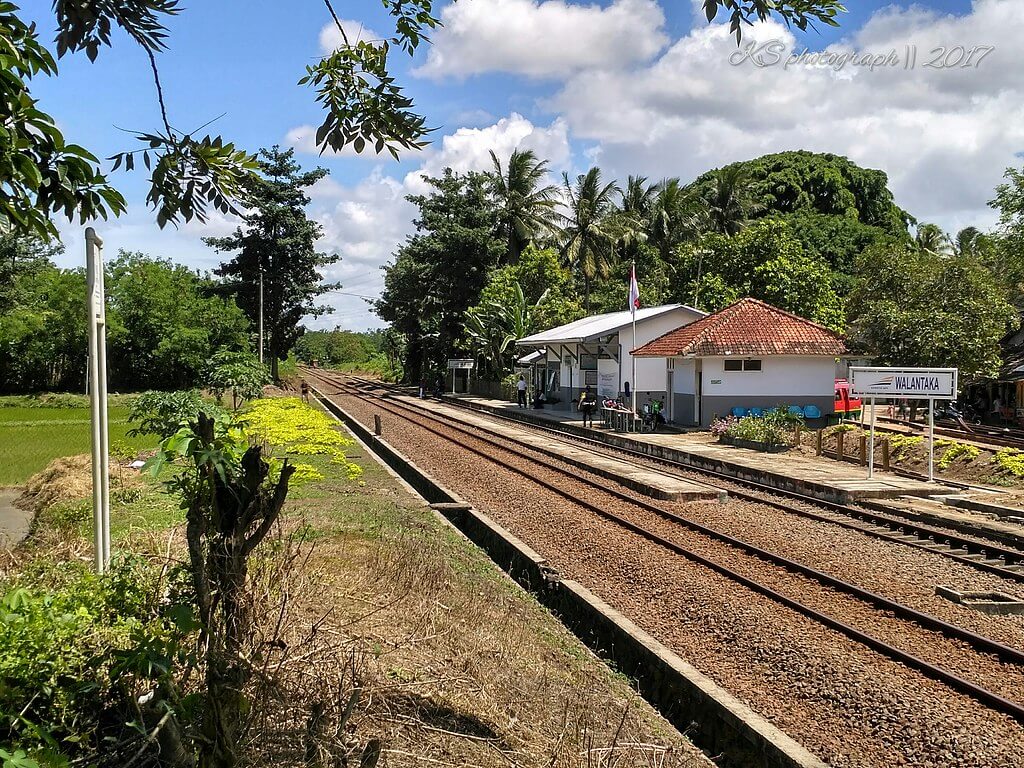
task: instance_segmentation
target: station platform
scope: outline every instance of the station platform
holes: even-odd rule
[[[505,401],[464,395],[446,395],[445,399],[482,412],[498,414],[526,422],[556,427],[568,432],[598,439],[610,445],[640,451],[656,458],[662,458],[698,468],[710,469],[738,479],[748,479],[780,489],[840,503],[849,503],[863,499],[887,499],[908,496],[922,497],[948,495],[949,488],[937,483],[930,483],[876,470],[873,479],[867,479],[864,468],[816,458],[786,453],[769,454],[721,444],[706,431],[665,430],[654,433],[614,433],[599,424],[592,428],[583,426],[582,418],[575,411],[523,409]]]
[[[585,447],[528,429],[520,428],[490,418],[483,412],[476,412],[430,399],[424,400],[409,396],[398,396],[391,399],[409,402],[417,407],[437,413],[464,423],[522,443],[542,453],[610,480],[645,495],[658,499],[680,501],[707,500],[724,500],[727,495],[723,490],[648,468],[641,468],[630,462],[598,454]]]

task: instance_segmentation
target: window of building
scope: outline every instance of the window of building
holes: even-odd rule
[[[762,371],[762,360],[758,359],[740,360],[728,359],[724,361],[724,370],[728,372],[751,371]]]

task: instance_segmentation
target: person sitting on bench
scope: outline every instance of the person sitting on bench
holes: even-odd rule
[[[534,397],[532,403],[533,409],[543,409],[545,402],[544,392],[539,388],[535,390]]]

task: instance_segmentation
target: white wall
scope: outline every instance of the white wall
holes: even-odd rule
[[[691,323],[704,316],[686,308],[681,308],[637,323],[636,344],[633,343],[633,335],[631,326],[622,329],[619,334],[622,351],[622,382],[630,381],[632,388],[639,391],[664,391],[666,384],[666,358],[637,358],[637,382],[632,382],[632,358],[630,351],[671,331]]]
[[[673,394],[696,394],[695,363],[694,359],[678,358],[674,358]]]
[[[762,371],[724,371],[724,358],[703,358],[702,395],[711,397],[726,396],[777,396],[789,398],[806,396],[830,397],[834,396],[835,360],[828,356],[810,357],[767,356],[762,358]]]
[[[684,308],[680,308],[656,317],[637,321],[636,340],[634,344],[632,324],[620,329],[618,343],[613,337],[611,344],[619,343],[621,351],[621,368],[612,360],[598,360],[599,387],[602,373],[609,375],[616,372],[615,392],[609,396],[614,396],[623,389],[624,382],[629,381],[633,390],[663,392],[666,386],[666,363],[664,358],[637,358],[637,387],[633,381],[632,358],[629,351],[673,330],[701,318],[697,312]],[[561,387],[567,388],[571,385],[574,390],[582,389],[584,376],[577,361],[572,361],[564,355],[560,373]],[[558,345],[548,345],[548,360],[557,360]],[[575,345],[567,345],[571,349]]]

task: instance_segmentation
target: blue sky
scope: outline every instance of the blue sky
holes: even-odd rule
[[[486,167],[488,148],[505,155],[519,145],[550,158],[553,173],[578,173],[594,163],[616,178],[631,173],[690,178],[711,167],[769,152],[798,148],[835,152],[888,172],[899,202],[920,217],[950,228],[995,223],[986,203],[1003,170],[1024,147],[1024,68],[1015,31],[1024,26],[1024,4],[1018,0],[934,0],[914,4],[853,0],[839,30],[796,33],[774,24],[748,31],[758,44],[778,39],[788,52],[804,50],[878,55],[916,45],[922,58],[912,70],[795,66],[791,68],[728,64],[735,47],[720,24],[709,28],[694,1],[619,0],[594,4],[531,0],[467,0],[439,7],[447,26],[413,60],[396,53],[395,69],[431,125],[438,126],[432,146],[397,163],[378,157],[317,157],[307,137],[321,117],[310,91],[295,85],[306,65],[323,53],[329,16],[318,0],[191,2],[170,25],[170,50],[158,57],[172,124],[187,130],[219,117],[210,129],[251,150],[276,143],[296,145],[303,164],[327,166],[332,179],[317,189],[311,211],[325,227],[324,249],[338,251],[344,260],[329,277],[342,280],[349,292],[375,296],[382,282],[379,268],[409,232],[412,210],[403,197],[422,190],[419,172]],[[160,123],[152,80],[144,54],[120,34],[95,64],[80,56],[64,57],[59,79],[38,78],[32,91],[73,140],[104,156],[133,146],[131,136],[118,129],[153,129]],[[220,260],[199,238],[231,230],[231,220],[160,232],[144,204],[146,177],[137,172],[112,176],[132,207],[127,217],[100,226],[111,250],[124,246],[209,269]],[[991,46],[994,50],[976,68],[922,68],[932,48]],[[331,296],[338,312],[316,322],[317,326],[371,327],[381,325],[358,297]],[[387,32],[389,20],[379,2],[339,8],[350,31]],[[65,226],[66,266],[81,261],[80,228]],[[28,5],[48,39],[53,26],[49,1],[37,0]]]

